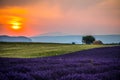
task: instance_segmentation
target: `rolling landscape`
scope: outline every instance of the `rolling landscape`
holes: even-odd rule
[[[90,45],[70,44],[50,43],[34,43],[18,42],[20,43],[1,42],[0,45],[0,70],[0,80],[114,80],[119,80],[120,78],[120,46],[116,45]]]
[[[0,80],[120,80],[120,0],[0,0]]]
[[[0,51],[1,55],[0,53],[0,80],[119,80],[120,78],[120,46],[116,46],[96,45],[79,45],[65,44],[61,44],[35,43],[1,43],[0,46],[2,48]]]
[[[113,46],[115,45],[83,45],[75,44],[77,45],[72,44],[68,44],[52,43],[28,43],[24,42],[23,44],[23,42],[15,43],[5,42],[1,42],[0,45],[0,49],[1,47],[0,51],[1,55],[0,53],[0,57],[6,57],[21,58],[34,58],[39,57],[37,58],[41,57],[45,57],[50,56],[60,55],[73,52],[77,51],[86,50],[88,49],[102,47]]]

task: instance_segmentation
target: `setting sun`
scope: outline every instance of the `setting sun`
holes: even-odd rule
[[[22,27],[22,19],[19,17],[14,17],[16,16],[13,17],[12,15],[12,19],[10,19],[9,23],[11,26],[10,25],[11,29],[16,30],[20,30]]]
[[[15,30],[18,30],[22,28],[18,25],[13,25],[11,28]]]
[[[17,21],[11,21],[12,26],[11,27],[12,29],[17,30],[21,29],[21,23]]]

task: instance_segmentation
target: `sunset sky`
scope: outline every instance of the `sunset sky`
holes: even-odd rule
[[[46,33],[59,32],[67,34],[80,35],[95,35],[114,34],[120,34],[120,0],[0,0],[0,35],[20,36],[34,36]]]

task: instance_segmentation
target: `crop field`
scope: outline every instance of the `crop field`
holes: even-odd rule
[[[0,61],[0,80],[120,80],[120,46],[111,46],[107,47],[106,45],[81,45],[61,44],[46,44],[38,43],[40,44],[30,43],[32,44],[26,43],[1,43],[0,48],[1,46],[1,53],[0,51],[1,56]],[[15,58],[15,57],[19,57],[20,58]],[[45,51],[47,50],[48,52]],[[5,58],[8,57],[10,58]]]
[[[77,51],[85,50],[93,48],[102,47],[109,46],[107,45],[79,45],[75,44],[77,45],[67,44],[57,44],[53,43],[55,44],[51,43],[0,43],[0,57],[7,57],[22,58],[28,58],[43,57],[49,56],[60,55],[65,54]]]

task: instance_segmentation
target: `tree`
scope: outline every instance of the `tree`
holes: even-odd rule
[[[90,44],[94,42],[95,40],[96,39],[92,36],[90,35],[86,35],[88,36],[83,36],[82,38],[82,42],[86,44]]]

